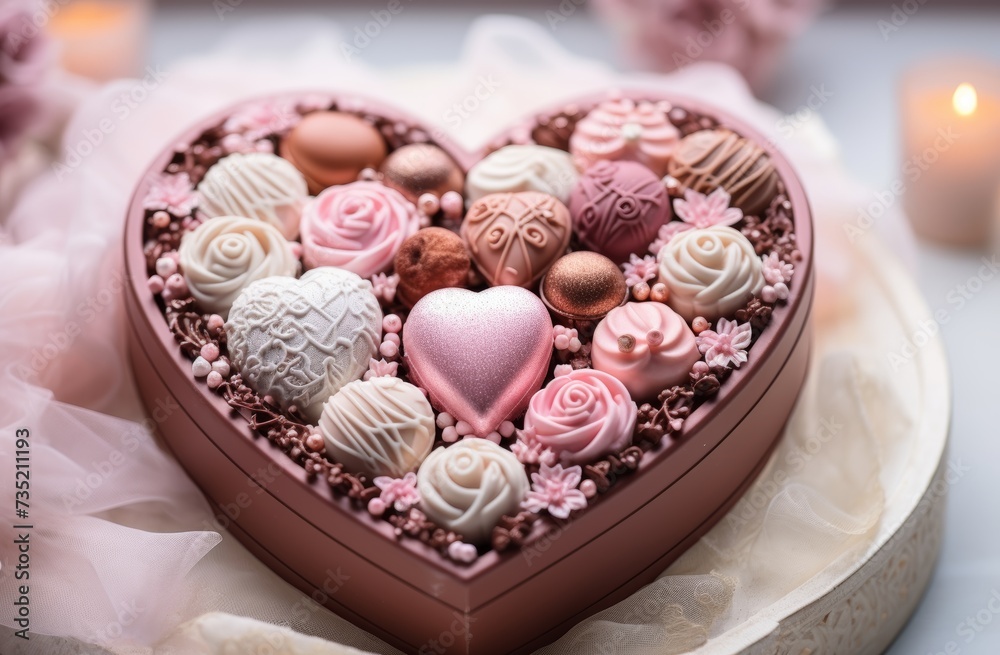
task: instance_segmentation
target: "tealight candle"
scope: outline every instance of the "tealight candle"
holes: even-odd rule
[[[915,231],[924,238],[947,244],[964,246],[985,245],[990,233],[991,218],[1000,175],[1000,67],[984,63],[958,60],[943,60],[913,68],[903,78],[901,89],[903,146],[904,161],[901,188],[905,188],[904,205]]]
[[[150,4],[148,0],[72,0],[57,10],[50,20],[48,28],[53,37],[59,42],[63,67],[70,72],[100,81],[136,76],[142,69]]]

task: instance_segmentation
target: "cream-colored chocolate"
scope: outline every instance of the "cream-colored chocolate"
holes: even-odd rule
[[[487,194],[526,191],[539,191],[553,196],[566,204],[579,176],[570,154],[564,151],[534,144],[518,144],[503,147],[490,154],[471,168],[466,179],[466,195],[469,202],[474,202]]]
[[[443,527],[461,534],[466,541],[477,543],[487,542],[494,527],[502,516],[516,514],[529,488],[529,482],[524,467],[513,453],[485,439],[469,438],[432,452],[418,469],[418,488],[421,498],[421,509],[434,521]]]
[[[405,145],[393,151],[382,163],[380,169],[384,184],[400,192],[409,200],[415,203],[423,193],[430,193],[439,197],[450,190],[461,194],[464,183],[464,175],[456,162],[439,147],[432,144],[417,143]]]
[[[192,295],[204,312],[227,316],[231,306],[243,289],[254,281],[273,276],[295,276],[299,264],[289,244],[276,227],[262,221],[238,216],[220,216],[206,221],[183,237],[179,249],[179,265]]]
[[[287,239],[295,239],[298,235],[301,212],[309,197],[306,180],[290,162],[275,155],[266,153],[239,154],[235,153],[222,159],[210,168],[198,186],[201,199],[199,209],[206,217],[229,216],[239,216],[261,220],[279,229]]]
[[[311,193],[315,195],[327,187],[343,184],[356,180],[360,171],[366,168],[378,168],[386,156],[386,143],[377,129],[365,120],[351,114],[332,111],[317,111],[307,115],[285,136],[280,145],[280,155],[293,163],[306,179]]]
[[[365,381],[354,381],[344,386],[326,402],[318,426],[330,458],[344,465],[348,472],[363,473],[370,477],[387,476],[398,478],[416,469],[432,449],[435,437],[435,421],[432,408],[423,393],[416,386],[394,377],[375,377]]]
[[[714,226],[709,228],[688,230],[677,234],[658,254],[659,281],[669,288],[668,304],[689,322],[700,315],[711,322],[720,317],[730,317],[764,287],[762,263],[753,246],[739,231],[727,226]]]

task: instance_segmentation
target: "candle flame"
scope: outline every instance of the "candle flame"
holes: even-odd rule
[[[971,84],[963,83],[958,86],[955,91],[953,97],[953,106],[956,112],[961,116],[970,116],[975,112],[978,104],[978,98],[976,90]]]

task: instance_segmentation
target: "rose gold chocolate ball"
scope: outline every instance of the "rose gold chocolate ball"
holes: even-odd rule
[[[368,122],[354,115],[335,111],[317,111],[307,115],[285,136],[280,145],[280,155],[295,165],[307,180],[310,193],[317,194],[325,188],[355,181],[364,168],[377,168],[385,158],[387,146],[378,130]]]
[[[624,276],[617,265],[607,257],[591,251],[577,251],[564,256],[555,262],[544,277],[541,284],[541,298],[551,311],[564,318],[585,321],[597,321],[624,302],[628,295],[628,289]]]
[[[461,192],[464,186],[464,176],[458,165],[443,149],[431,144],[410,144],[401,147],[389,154],[380,167],[384,184],[395,189],[414,203],[423,193],[430,193],[439,197],[449,191]]]
[[[463,240],[457,235],[446,229],[438,227],[429,227],[420,230],[405,240],[396,255],[394,264],[395,272],[399,277],[397,295],[401,301],[411,307],[418,301],[430,292],[449,287],[464,287],[467,282],[471,261]]]

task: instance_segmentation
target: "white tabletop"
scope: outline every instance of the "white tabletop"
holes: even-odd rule
[[[981,266],[993,253],[950,251],[923,244],[918,249],[917,280],[932,310],[945,309],[949,320],[940,327],[950,361],[953,381],[954,413],[950,462],[962,474],[952,487],[942,557],[924,601],[889,652],[893,655],[1000,653],[1000,524],[997,507],[1000,494],[1000,445],[995,426],[1000,425],[1000,387],[986,371],[995,364],[1000,320],[1000,276]],[[877,22],[890,19],[892,3],[879,1],[866,8],[829,11],[793,48],[775,90],[765,99],[793,113],[808,100],[813,85],[825,87],[832,97],[818,109],[843,148],[843,158],[854,175],[874,190],[885,188],[898,176],[898,129],[895,85],[901,72],[914,61],[941,54],[964,53],[1000,61],[1000,10],[943,11],[944,3],[923,5],[901,29],[884,39]],[[367,23],[371,6],[309,7],[297,12],[284,3],[280,11],[243,3],[220,20],[211,2],[159,9],[155,15],[150,50],[151,62],[167,64],[183,56],[209,50],[236,30],[262,35],[254,42],[279,51],[301,40],[303,33],[324,29],[327,22],[349,27]],[[360,55],[371,65],[387,66],[457,58],[466,29],[476,15],[502,7],[481,4],[459,8],[427,4],[406,9]],[[607,34],[582,7],[555,31],[555,37],[574,53],[616,62],[615,46]],[[515,12],[546,24],[545,11],[559,8],[554,0],[519,8]],[[981,274],[985,270],[980,291],[959,303],[964,285]]]

